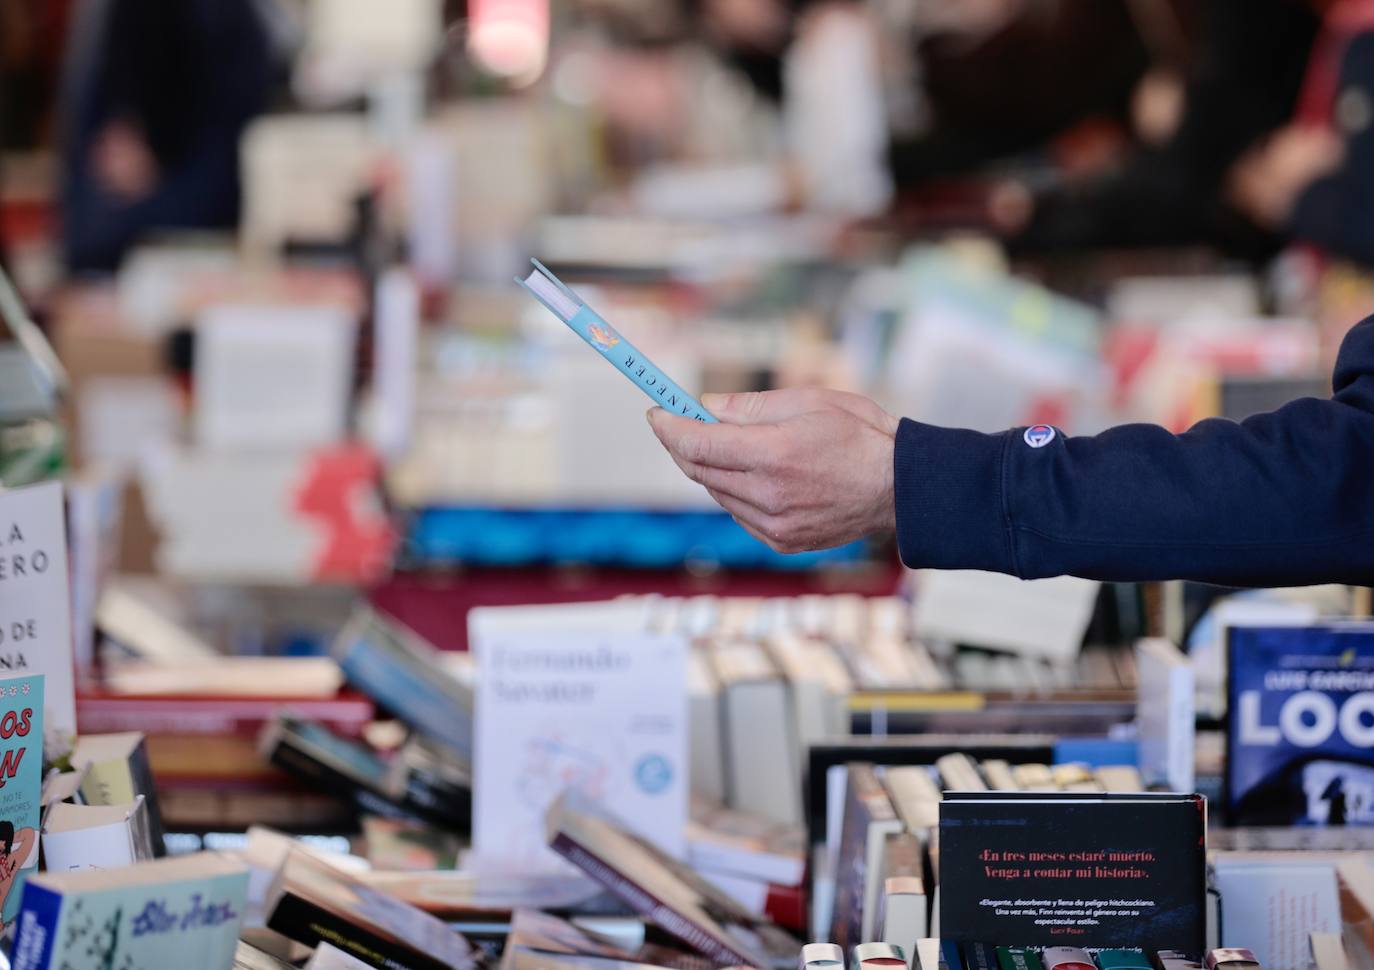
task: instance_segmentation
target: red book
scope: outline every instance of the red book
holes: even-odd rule
[[[318,722],[347,737],[357,737],[376,716],[375,707],[370,699],[352,690],[342,690],[333,698],[310,697],[292,698],[287,697],[144,696],[117,695],[85,689],[78,691],[76,705],[78,728],[81,734],[138,731],[149,734],[231,735],[255,739],[265,725],[282,713],[289,713],[299,718]]]

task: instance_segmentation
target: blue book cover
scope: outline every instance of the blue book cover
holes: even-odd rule
[[[21,889],[26,878],[37,871],[43,758],[44,675],[0,679],[0,919],[7,925],[12,922],[18,910]]]
[[[13,970],[149,970],[178,967],[200,970],[232,970],[248,884],[247,866],[229,857],[210,853],[200,853],[110,870],[84,870],[34,875],[24,886],[12,961]]]
[[[435,661],[435,649],[405,628],[370,611],[362,611],[343,629],[331,652],[349,682],[406,723],[469,764],[472,756],[472,693]]]
[[[1374,623],[1354,623],[1285,627],[1235,627],[1229,631],[1229,657],[1226,801],[1228,822],[1235,825],[1332,826],[1374,824]]]

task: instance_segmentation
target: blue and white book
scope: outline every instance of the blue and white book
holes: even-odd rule
[[[1234,627],[1229,630],[1229,689],[1226,784],[1228,821],[1233,825],[1302,826],[1374,825],[1374,623],[1335,623],[1303,626]]]
[[[693,396],[682,388],[542,264],[537,260],[531,260],[535,268],[527,278],[515,280],[657,404],[672,413],[706,423],[716,423],[717,419]]]
[[[436,649],[407,628],[367,607],[358,611],[339,635],[330,652],[349,682],[408,725],[459,758],[465,764],[470,764],[473,753],[473,692],[440,665]]]
[[[12,970],[145,970],[180,967],[202,970],[232,970],[248,885],[248,868],[240,861],[214,853],[198,853],[116,869],[37,874],[26,882],[12,957]]]

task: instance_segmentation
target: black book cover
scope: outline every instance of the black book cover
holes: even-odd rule
[[[406,778],[404,790],[394,790],[387,767],[378,756],[362,744],[335,735],[321,724],[282,717],[265,731],[262,745],[263,753],[271,764],[344,801],[352,803],[362,813],[394,818],[412,819],[450,831],[465,832],[470,829],[470,798],[465,805],[455,805],[452,798],[442,801],[433,793],[415,790]]]
[[[947,793],[941,808],[941,925],[944,936],[964,945],[991,940],[1015,941],[1018,945],[1067,945],[1083,947],[1137,947],[1148,950],[1177,949],[1201,953],[1205,947],[1205,800],[1200,796],[1169,795],[1033,794],[1011,793]]]
[[[353,879],[322,862],[293,851],[269,892],[267,928],[312,948],[325,941],[380,970],[477,970],[481,961],[462,936],[449,929],[442,921]]]

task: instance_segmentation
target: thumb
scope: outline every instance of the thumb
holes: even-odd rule
[[[815,388],[797,388],[761,392],[757,391],[725,394],[704,394],[701,398],[702,405],[722,422],[738,424],[752,424],[775,423],[818,408],[819,398]]]

